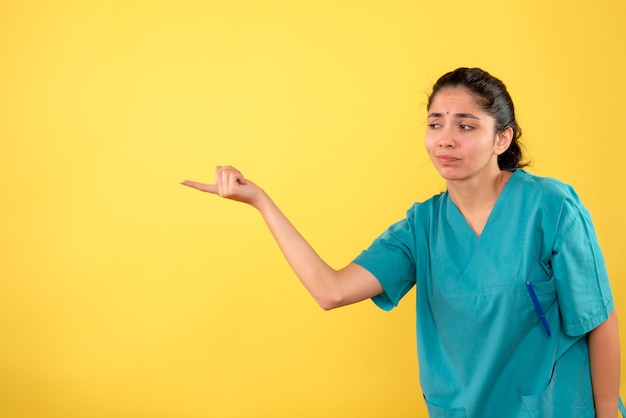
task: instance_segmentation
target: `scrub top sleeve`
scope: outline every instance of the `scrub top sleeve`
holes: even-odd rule
[[[372,273],[382,285],[384,291],[372,299],[381,309],[390,310],[394,308],[402,297],[414,286],[416,273],[414,260],[415,236],[410,216],[405,219],[394,224],[378,237],[368,248],[355,258],[353,262],[363,267]]]
[[[578,336],[588,333],[607,319],[614,306],[611,290],[605,263],[592,222],[590,214],[574,195],[574,199],[567,198],[563,204],[552,257],[552,265],[563,322],[565,332],[571,336]]]

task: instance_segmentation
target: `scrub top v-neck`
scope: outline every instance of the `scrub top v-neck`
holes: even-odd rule
[[[604,262],[589,214],[572,188],[554,179],[540,177],[516,169],[502,191],[480,236],[476,235],[446,192],[414,205],[407,211],[407,217],[391,226],[353,261],[373,273],[383,286],[384,292],[372,299],[382,309],[391,310],[412,287],[416,287],[417,336],[421,384],[430,417],[594,417],[586,334],[606,319],[614,306]],[[551,332],[549,336],[539,317],[526,283],[531,283]]]

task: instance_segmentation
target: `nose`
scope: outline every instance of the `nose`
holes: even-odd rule
[[[441,128],[440,133],[441,133],[439,138],[438,145],[439,148],[455,148],[456,144],[452,130],[447,126]]]

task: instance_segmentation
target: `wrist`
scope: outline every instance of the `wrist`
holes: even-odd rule
[[[268,194],[262,189],[260,189],[257,198],[252,202],[251,203],[252,206],[262,213],[266,212],[267,210],[273,203]]]

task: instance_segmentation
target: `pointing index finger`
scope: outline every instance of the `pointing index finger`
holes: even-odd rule
[[[206,184],[198,182],[187,180],[183,181],[181,184],[201,191],[216,194],[218,193],[217,186],[214,184]]]

